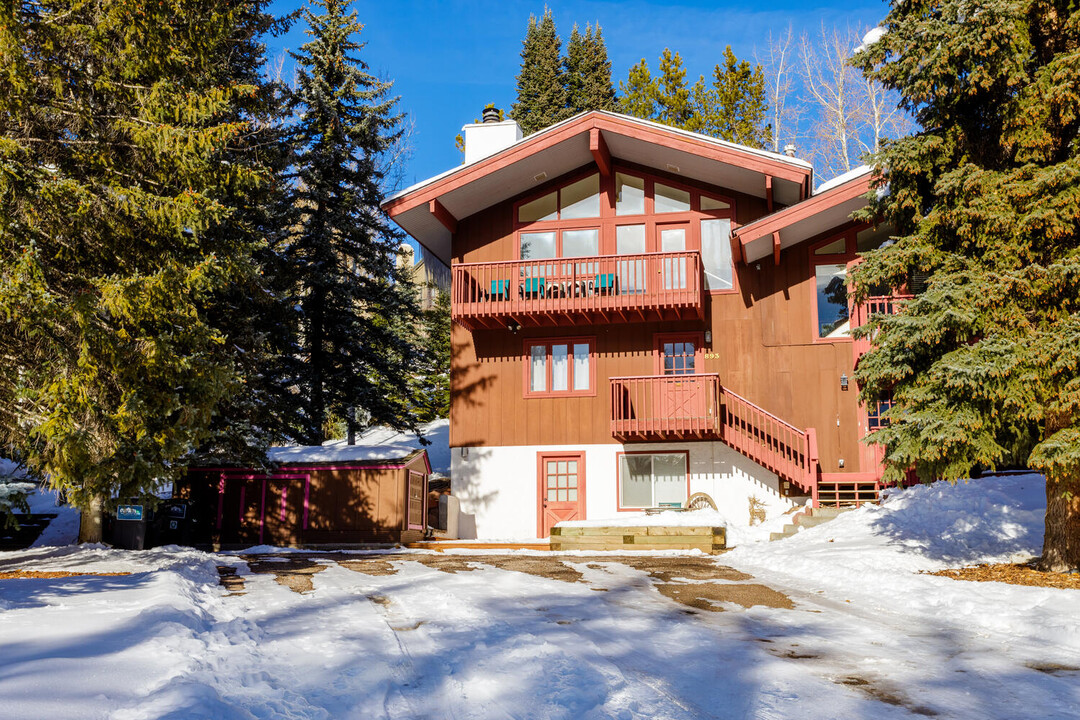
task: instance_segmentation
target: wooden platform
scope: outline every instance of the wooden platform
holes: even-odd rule
[[[671,526],[605,526],[601,527],[556,527],[551,530],[550,549],[554,551],[579,550],[606,551],[647,550],[700,550],[705,553],[716,554],[726,549],[726,529],[721,527],[691,526],[687,527]]]

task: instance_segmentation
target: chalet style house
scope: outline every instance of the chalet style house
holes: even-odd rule
[[[856,171],[814,191],[812,167],[804,161],[613,113],[590,111],[525,138],[513,120],[465,126],[466,163],[388,198],[383,207],[421,245],[452,268],[453,349],[450,430],[453,490],[464,512],[475,513],[479,538],[544,537],[559,520],[612,518],[621,512],[685,504],[696,493],[706,493],[728,517],[749,519],[749,506],[764,507],[770,517],[796,504],[835,504],[876,499],[881,457],[860,441],[877,424],[880,408],[861,408],[851,376],[866,343],[853,342],[849,331],[871,312],[893,312],[895,298],[876,298],[864,307],[850,307],[845,288],[846,272],[862,253],[888,241],[888,229],[852,221],[869,190],[870,171]]]

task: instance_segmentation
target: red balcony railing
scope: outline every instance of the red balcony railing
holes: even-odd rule
[[[893,315],[898,313],[906,301],[911,299],[914,295],[899,294],[895,295],[868,297],[864,303],[852,305],[850,328],[853,330],[868,323],[872,315]],[[855,364],[860,358],[873,347],[873,337],[854,339],[852,348]]]
[[[702,318],[704,309],[702,266],[699,251],[460,264],[453,265],[451,314],[454,321],[469,329],[506,327],[511,322],[524,325],[557,325],[565,323]]]
[[[716,439],[724,442],[740,453],[813,495],[817,488],[818,456],[815,429],[801,430],[721,386],[718,375],[712,374],[611,377],[612,436],[621,441],[657,441],[687,439]]]

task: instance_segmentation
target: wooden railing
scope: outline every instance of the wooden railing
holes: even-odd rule
[[[611,378],[612,435],[619,440],[659,440],[695,437],[703,439],[715,438],[724,442],[740,453],[816,497],[818,466],[818,453],[815,429],[801,430],[721,386],[718,374],[696,374],[692,375],[669,375]]]
[[[851,309],[851,319],[850,326],[852,330],[867,324],[873,315],[896,315],[902,308],[904,303],[914,295],[898,295],[868,297],[864,303],[853,305]],[[857,364],[859,358],[873,347],[873,337],[866,337],[853,340],[853,347],[854,359]]]
[[[511,319],[535,324],[558,324],[561,318],[583,316],[597,320],[614,319],[686,319],[703,317],[703,280],[700,253],[696,251],[457,264],[452,267],[451,315],[456,322],[471,329],[501,327]]]

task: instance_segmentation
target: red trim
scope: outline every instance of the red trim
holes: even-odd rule
[[[436,198],[429,201],[429,212],[453,235],[457,229],[457,220],[442,204],[440,200]]]
[[[602,177],[609,177],[612,173],[612,160],[608,146],[599,128],[594,128],[590,130],[590,149]]]
[[[693,342],[695,347],[694,359],[695,367],[695,372],[690,374],[702,374],[704,367],[704,331],[695,332],[663,333],[654,333],[654,366],[656,375],[665,375],[663,364],[662,344],[666,342]]]
[[[743,226],[736,234],[742,245],[745,246],[758,239],[779,231],[797,222],[807,219],[824,210],[841,204],[869,192],[872,173],[867,173],[827,191]]]
[[[813,171],[809,168],[799,167],[787,162],[687,135],[652,125],[644,125],[637,120],[590,111],[579,118],[538,133],[488,158],[468,166],[386,203],[383,208],[392,218],[398,215],[548,148],[575,137],[594,128],[716,161],[804,185]]]
[[[587,519],[586,510],[586,479],[585,452],[581,451],[571,452],[537,452],[537,537],[544,537],[544,517],[546,497],[546,472],[544,466],[545,461],[562,459],[578,461],[578,495],[577,504],[582,520]]]
[[[644,507],[623,507],[621,504],[621,457],[624,455],[672,455],[681,454],[685,456],[685,467],[686,499],[688,500],[690,496],[689,479],[690,472],[689,461],[689,450],[652,450],[648,451],[625,451],[616,453],[616,512],[639,512],[645,509]]]
[[[567,337],[532,338],[523,339],[523,395],[527,398],[571,397],[597,396],[595,336],[569,336]],[[587,343],[589,347],[589,390],[574,390],[573,359],[573,347],[574,343]],[[531,391],[530,375],[531,371],[531,348],[540,345],[547,346],[545,391]],[[553,363],[551,345],[567,344],[567,387],[566,391],[554,391],[553,386]]]

